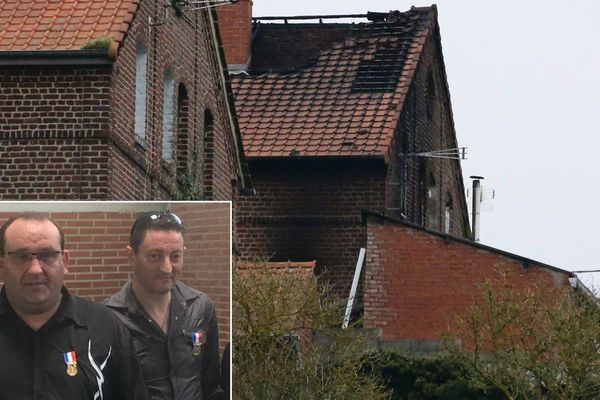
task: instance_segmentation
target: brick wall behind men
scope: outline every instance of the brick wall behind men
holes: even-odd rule
[[[128,243],[130,230],[133,222],[138,214],[133,212],[55,212],[49,214],[64,229],[66,240],[65,248],[70,251],[70,267],[64,283],[73,293],[99,302],[117,292],[130,277],[131,267],[127,259],[125,249]],[[184,240],[186,251],[184,257],[184,271],[181,278],[183,282],[207,294],[215,304],[219,323],[221,347],[229,340],[230,324],[230,240],[229,203],[194,203],[192,204],[175,204],[172,209],[182,220],[186,229]],[[0,222],[2,223],[13,213],[0,213]]]
[[[439,340],[456,318],[466,311],[469,306],[479,299],[482,283],[497,276],[496,268],[506,268],[510,281],[523,288],[536,282],[544,284],[551,288],[569,288],[568,274],[516,256],[470,242],[453,240],[447,236],[432,234],[422,229],[396,222],[383,221],[376,217],[369,217],[367,224],[367,247],[365,269],[364,328],[381,328],[383,339],[390,340],[410,339],[415,340]]]

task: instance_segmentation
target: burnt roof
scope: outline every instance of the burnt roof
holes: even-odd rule
[[[236,75],[232,79],[237,109],[247,157],[318,156],[386,156],[401,110],[426,39],[437,22],[437,13],[434,7],[414,8],[406,12],[391,12],[385,20],[363,23],[274,24],[261,22],[255,25],[255,36],[253,41],[251,70],[248,75]]]

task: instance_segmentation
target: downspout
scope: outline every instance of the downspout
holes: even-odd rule
[[[241,143],[239,143],[237,135],[234,133],[238,132],[238,128],[234,121],[234,116],[232,112],[234,105],[230,97],[227,92],[228,82],[226,75],[227,71],[222,48],[221,50],[220,41],[218,35],[218,24],[214,17],[214,9],[210,9],[208,15],[211,26],[211,33],[214,46],[216,53],[216,57],[219,63],[219,72],[221,80],[225,93],[223,93],[227,107],[227,113],[233,138],[236,155],[237,165],[241,183],[241,187],[245,189],[246,185],[244,174],[244,170],[241,163],[242,154],[240,153]]]

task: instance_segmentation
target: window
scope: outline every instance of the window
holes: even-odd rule
[[[448,196],[448,200],[446,203],[444,211],[444,233],[449,234],[451,230],[452,222],[452,198],[449,193]]]
[[[174,80],[173,75],[170,70],[167,70],[164,75],[163,96],[163,127],[162,150],[162,159],[168,162],[173,162],[173,140],[174,118]]]
[[[140,139],[145,142],[146,138],[145,132],[146,126],[146,102],[147,94],[146,90],[147,74],[147,53],[146,48],[143,44],[139,43],[136,49],[136,71],[135,94],[135,125],[134,130],[136,139]]]
[[[435,85],[433,75],[431,71],[427,75],[426,98],[426,110],[428,119],[432,119],[434,114],[435,108],[436,97],[435,90]]]
[[[204,131],[203,172],[202,174],[204,182],[204,198],[208,200],[212,200],[214,195],[213,169],[214,167],[214,120],[210,111],[206,109],[204,119]]]
[[[189,110],[189,103],[188,94],[184,84],[180,83],[178,87],[177,114],[177,140],[176,157],[177,161],[176,166],[177,176],[180,178],[184,176],[188,173],[188,164],[190,145],[188,134]]]

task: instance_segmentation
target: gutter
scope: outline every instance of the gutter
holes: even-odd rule
[[[342,161],[340,160],[346,161],[351,160],[355,161],[376,160],[385,161],[385,157],[381,154],[372,154],[368,155],[334,155],[312,156],[304,156],[300,155],[296,156],[291,155],[287,156],[246,156],[247,161],[262,161],[266,162],[271,161]]]
[[[93,49],[89,50],[50,50],[28,51],[0,51],[0,66],[52,66],[75,65],[112,65],[112,62],[106,49]]]

